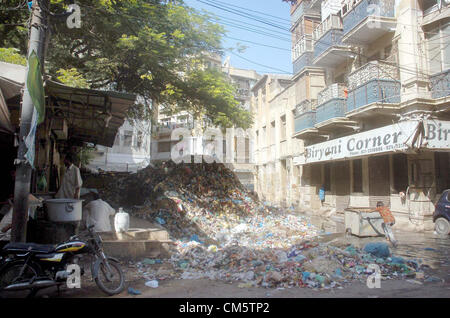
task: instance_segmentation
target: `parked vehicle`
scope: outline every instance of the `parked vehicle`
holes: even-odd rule
[[[0,293],[12,291],[30,290],[29,297],[35,295],[38,290],[49,287],[55,286],[59,287],[67,282],[67,280],[75,272],[67,267],[76,263],[80,269],[80,277],[84,272],[80,258],[86,255],[91,258],[91,271],[93,280],[104,293],[112,295],[122,292],[125,286],[124,275],[117,259],[105,256],[103,250],[101,237],[93,229],[91,225],[87,230],[78,235],[73,236],[67,241],[55,246],[31,243],[10,243],[5,246],[2,251],[4,258],[0,266]]]
[[[433,215],[433,221],[435,224],[435,230],[438,234],[442,235],[446,235],[450,234],[450,189],[446,189],[443,193],[438,201],[435,206],[435,211]]]

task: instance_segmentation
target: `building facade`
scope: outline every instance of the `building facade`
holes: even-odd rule
[[[349,208],[374,207],[379,200],[392,209],[399,225],[420,230],[433,228],[431,216],[434,210],[434,204],[443,190],[450,187],[450,136],[449,77],[450,55],[448,36],[450,32],[450,6],[444,1],[413,0],[307,1],[299,1],[291,7],[294,73],[292,86],[278,95],[276,99],[283,99],[285,95],[292,96],[293,103],[272,100],[272,104],[282,104],[287,113],[293,112],[293,130],[287,132],[295,140],[297,149],[289,150],[293,154],[287,186],[292,188],[290,197],[284,190],[276,191],[275,202],[284,202],[313,210],[326,206],[339,212]],[[325,199],[322,203],[318,194],[321,187],[325,188]],[[275,123],[274,132],[282,129]],[[282,175],[277,183],[284,183]]]
[[[254,191],[254,166],[250,154],[252,153],[251,148],[250,137],[251,136],[236,128],[227,129],[227,134],[221,136],[221,140],[218,141],[212,130],[208,133],[204,133],[209,129],[214,129],[209,121],[205,118],[197,120],[187,112],[180,112],[176,114],[168,114],[164,112],[164,106],[161,104],[155,117],[156,124],[153,129],[152,139],[151,154],[152,162],[160,162],[174,159],[171,151],[175,151],[177,155],[186,155],[193,156],[200,162],[205,157],[211,160],[217,159],[222,162],[235,173],[243,185],[249,189]],[[226,74],[230,81],[236,88],[236,99],[244,109],[250,110],[250,90],[260,77],[255,71],[251,70],[240,69],[233,67],[227,62],[222,65],[220,56],[211,56],[207,61],[205,66],[218,69]],[[174,130],[182,128],[189,132],[183,143],[178,140],[172,140],[172,134]],[[222,158],[215,157],[213,153],[218,153],[221,147]]]
[[[135,172],[140,169],[145,168],[150,162],[151,130],[151,125],[145,121],[140,121],[133,125],[129,121],[125,121],[123,125],[119,129],[112,147],[108,147],[97,145],[92,159],[87,167],[94,170],[115,171],[126,171]]]

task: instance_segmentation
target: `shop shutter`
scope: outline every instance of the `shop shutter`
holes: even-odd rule
[[[386,155],[382,156],[377,156],[369,158],[369,199],[370,207],[376,207],[376,203],[379,201],[383,202],[385,206],[390,206],[390,185],[389,162],[389,157]]]

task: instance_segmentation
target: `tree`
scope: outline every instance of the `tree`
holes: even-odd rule
[[[83,88],[89,88],[89,85],[86,79],[80,74],[76,68],[73,68],[69,69],[60,69],[56,72],[58,75],[57,77],[58,81],[64,84],[72,87]]]
[[[180,0],[167,1],[159,0],[78,0],[77,4],[81,7],[81,28],[68,29],[64,19],[51,19],[52,36],[47,53],[47,71],[54,77],[61,76],[60,69],[70,70],[74,69],[82,74],[91,88],[113,89],[138,95],[141,101],[130,110],[130,115],[143,116],[150,120],[151,114],[150,105],[165,104],[175,110],[186,110],[196,116],[206,115],[213,123],[228,127],[233,125],[245,128],[251,124],[251,115],[240,107],[234,96],[234,89],[223,73],[203,68],[201,62],[211,53],[221,54],[221,37],[224,33],[223,27],[209,21],[209,16],[199,13],[188,7]],[[4,46],[14,46],[24,51],[26,47],[26,35],[14,30],[2,34],[7,38],[0,43]],[[51,0],[50,8],[43,8],[59,15],[67,10],[65,0]],[[9,17],[10,21],[21,21],[18,17]],[[18,12],[17,16],[23,17],[23,12]]]
[[[27,61],[25,57],[17,52],[19,52],[19,50],[14,48],[0,48],[0,61],[15,64],[26,66],[27,65]]]

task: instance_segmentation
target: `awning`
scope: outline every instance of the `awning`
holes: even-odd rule
[[[8,133],[14,133],[14,129],[11,123],[10,118],[10,113],[7,104],[7,100],[15,97],[21,94],[21,90],[23,86],[25,78],[26,72],[26,67],[19,65],[2,62],[0,62],[0,131]]]
[[[87,142],[112,147],[119,127],[123,125],[128,108],[134,104],[136,96],[131,94],[97,90],[75,88],[60,84],[56,82],[48,80],[45,87],[48,98],[48,105],[56,118],[65,118],[68,122],[70,138],[82,142]]]
[[[424,120],[409,120],[367,131],[316,144],[306,147],[304,154],[293,159],[295,165],[302,165],[306,164],[339,160],[353,159],[364,157],[387,153],[394,153],[399,151],[408,152],[415,152],[421,149],[425,149],[437,151],[448,151],[450,148],[450,121],[444,121],[432,119]]]

